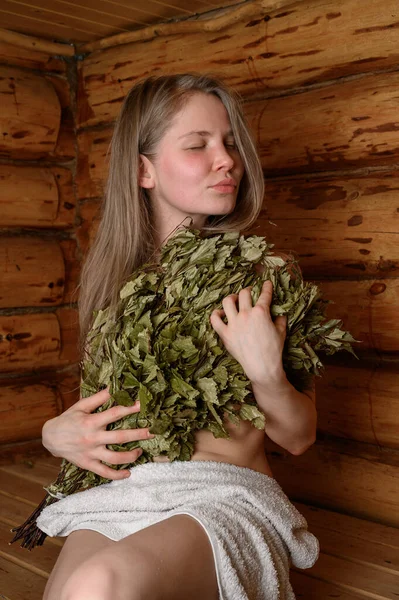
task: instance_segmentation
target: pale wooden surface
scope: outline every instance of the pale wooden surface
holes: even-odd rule
[[[170,19],[191,17],[196,14],[236,4],[242,0],[174,0],[170,1],[154,0],[148,0],[144,3],[136,0],[121,0],[117,2],[105,0],[99,3],[88,0],[83,0],[66,4],[57,0],[27,0],[22,3],[15,0],[0,0],[0,16],[2,27],[10,30],[51,40],[57,40],[77,43],[99,39],[112,35],[133,30]]]
[[[316,566],[306,571],[293,571],[291,577],[297,598],[305,600],[328,600],[332,598],[343,600],[359,600],[369,598],[381,600],[396,600],[399,587],[399,533],[396,529],[301,504],[296,505],[308,520],[309,528],[320,539],[322,552]],[[34,461],[0,467],[0,597],[9,600],[41,600],[46,582],[64,541],[60,538],[47,538],[44,545],[29,552],[16,544],[8,545],[11,535],[10,528],[21,523],[31,512],[44,495],[42,486],[51,482],[58,473],[59,460],[46,456]]]

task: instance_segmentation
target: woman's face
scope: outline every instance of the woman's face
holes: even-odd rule
[[[193,225],[199,227],[205,224],[207,216],[229,214],[234,210],[240,182],[244,172],[243,162],[236,148],[227,111],[221,101],[216,96],[209,94],[197,93],[189,98],[182,110],[178,112],[158,146],[156,156],[153,162],[142,156],[145,170],[140,179],[140,184],[149,190],[156,220],[168,223],[168,230],[178,225],[188,215],[194,219]]]

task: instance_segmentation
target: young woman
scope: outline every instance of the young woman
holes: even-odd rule
[[[126,97],[112,138],[109,174],[99,231],[82,271],[79,306],[82,346],[87,334],[93,309],[116,306],[119,290],[125,278],[157,251],[175,229],[190,220],[193,228],[209,231],[243,231],[255,222],[262,206],[264,189],[262,170],[236,95],[219,81],[208,77],[188,74],[150,78],[136,85]],[[290,586],[279,580],[273,589],[260,588],[258,576],[238,567],[229,574],[219,572],[216,566],[216,545],[222,550],[222,542],[214,539],[199,520],[182,511],[115,541],[93,529],[75,529],[68,537],[47,585],[44,600],[131,600],[135,599],[190,600],[294,598]],[[272,481],[273,475],[264,450],[265,434],[292,454],[301,454],[314,442],[316,427],[315,399],[313,389],[300,394],[287,380],[281,363],[286,329],[284,317],[272,321],[269,309],[272,296],[271,284],[266,283],[257,302],[253,307],[249,287],[223,299],[223,310],[215,310],[210,317],[212,327],[220,336],[227,349],[241,364],[252,385],[254,395],[268,422],[263,433],[244,420],[237,426],[225,421],[231,439],[217,439],[208,431],[198,431],[192,460],[205,465],[224,463],[243,476],[250,471],[260,480]],[[116,453],[108,449],[106,445],[150,438],[149,429],[107,431],[106,426],[140,407],[115,407],[98,414],[90,413],[109,399],[108,389],[82,399],[60,416],[47,422],[43,429],[43,443],[50,452],[122,485],[147,465],[116,471],[103,463],[124,464],[135,461],[141,453],[137,450]],[[307,531],[306,546],[312,547],[310,565],[316,559],[318,542]],[[228,592],[224,579],[237,578],[236,591]],[[183,463],[172,462],[177,473]],[[159,457],[155,462],[163,463],[167,459]]]

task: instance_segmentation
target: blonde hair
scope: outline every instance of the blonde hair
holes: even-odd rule
[[[178,74],[147,78],[135,85],[126,96],[114,129],[110,147],[110,163],[98,231],[83,266],[78,287],[80,291],[79,299],[80,355],[83,355],[86,337],[91,325],[94,310],[110,307],[111,315],[116,313],[120,290],[123,283],[133,271],[150,259],[156,249],[151,217],[151,208],[146,191],[139,186],[138,177],[141,154],[151,158],[156,156],[157,147],[176,113],[180,111],[189,98],[196,93],[213,94],[221,100],[228,114],[236,144],[244,164],[245,172],[241,182],[234,211],[227,215],[210,216],[202,230],[210,233],[222,231],[241,231],[247,229],[255,222],[262,207],[264,191],[263,173],[256,149],[243,115],[239,96],[218,79],[199,74]]]

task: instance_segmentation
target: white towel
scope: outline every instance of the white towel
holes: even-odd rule
[[[302,569],[311,567],[317,559],[319,550],[318,540],[307,530],[306,520],[291,503],[275,479],[253,470],[221,462],[207,461],[174,462],[170,463],[148,463],[133,467],[129,478],[108,483],[64,498],[44,509],[37,521],[38,527],[50,536],[65,536],[77,529],[87,529],[97,531],[113,540],[119,540],[148,526],[178,514],[186,514],[196,519],[204,528],[212,545],[221,600],[291,600],[295,598],[289,579],[290,564]]]

